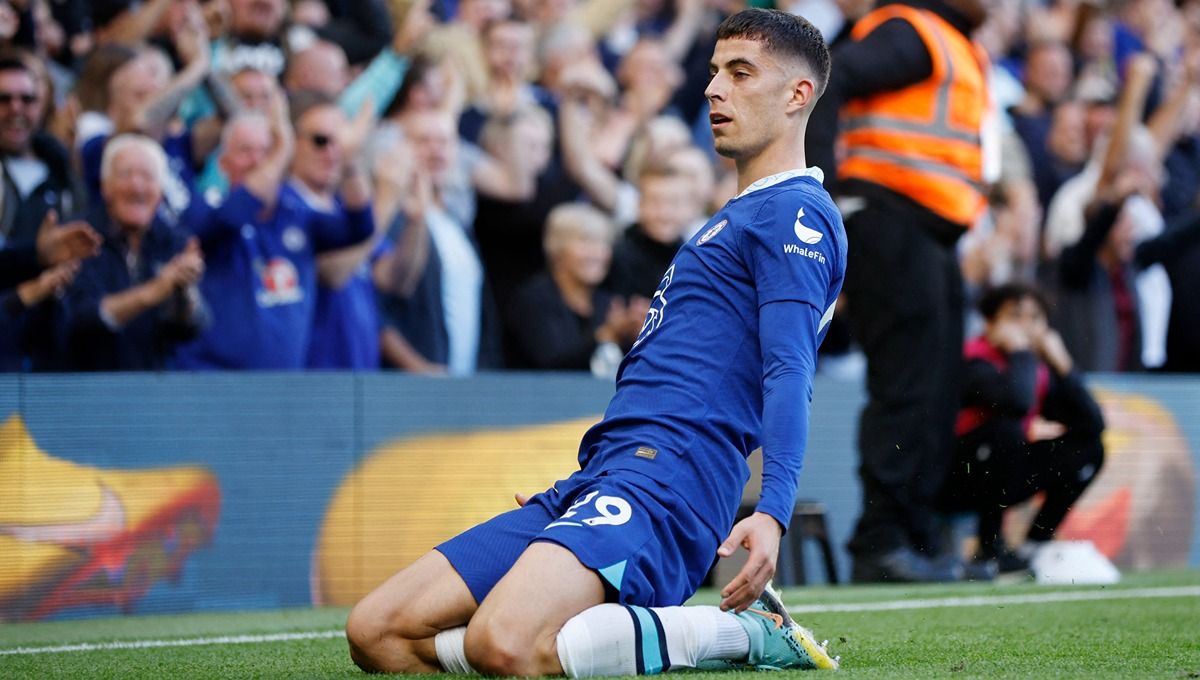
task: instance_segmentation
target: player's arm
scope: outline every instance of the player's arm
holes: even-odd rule
[[[731,555],[740,544],[750,553],[745,566],[722,590],[722,608],[743,610],[756,599],[775,572],[780,537],[790,522],[807,439],[812,377],[816,361],[816,343],[821,312],[807,302],[784,300],[762,305],[759,317],[760,344],[764,361],[762,442],[763,452],[762,494],[754,514],[737,524],[718,552],[723,556]]]
[[[762,496],[754,514],[736,525],[718,553],[729,556],[739,544],[749,551],[748,562],[722,592],[722,608],[742,610],[751,604],[774,573],[780,537],[790,522],[807,437],[809,402],[823,315],[828,300],[835,298],[845,264],[838,230],[817,197],[788,192],[763,204],[740,237],[739,250],[755,281],[759,310],[759,339],[763,365],[763,414],[761,436],[763,451]],[[801,226],[809,236],[801,243]]]

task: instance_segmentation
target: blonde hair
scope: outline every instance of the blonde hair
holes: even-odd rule
[[[582,203],[567,203],[555,207],[549,214],[546,221],[543,245],[547,257],[551,259],[562,250],[567,240],[572,236],[581,235],[597,237],[609,244],[613,243],[614,229],[612,220],[604,213],[590,205]]]

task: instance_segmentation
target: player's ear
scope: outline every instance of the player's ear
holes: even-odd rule
[[[788,103],[787,112],[790,113],[801,111],[807,108],[812,104],[816,90],[815,82],[809,77],[805,76],[793,80],[792,95]]]

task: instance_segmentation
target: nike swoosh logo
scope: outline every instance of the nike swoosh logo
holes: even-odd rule
[[[820,242],[823,236],[821,232],[802,225],[800,220],[804,217],[804,208],[799,208],[794,226],[795,233],[801,242],[811,245]]]
[[[96,513],[87,519],[79,522],[56,524],[32,525],[0,524],[0,534],[6,534],[27,542],[53,543],[67,546],[102,542],[123,532],[126,527],[125,511],[121,501],[108,486],[101,484],[101,503]]]

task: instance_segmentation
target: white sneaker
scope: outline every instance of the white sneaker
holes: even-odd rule
[[[1031,568],[1038,584],[1059,585],[1105,585],[1119,583],[1120,573],[1114,565],[1088,541],[1050,541],[1040,546],[1031,558]]]

